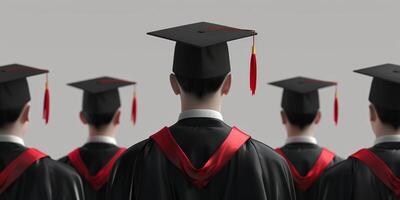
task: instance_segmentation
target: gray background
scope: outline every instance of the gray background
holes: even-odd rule
[[[267,82],[299,75],[339,81],[340,123],[336,128],[333,122],[333,87],[320,92],[323,121],[315,131],[320,143],[341,155],[346,156],[364,146],[370,146],[374,139],[368,120],[368,93],[371,79],[351,72],[355,69],[389,62],[400,63],[400,50],[399,1],[367,0],[309,1],[266,1],[235,0],[217,1],[206,0],[198,1],[179,0],[171,1],[122,1],[112,0],[106,1],[58,0],[26,1],[2,0],[0,4],[0,65],[16,62],[50,69],[51,105],[51,123],[46,127],[41,119],[44,76],[30,78],[32,101],[31,123],[26,139],[27,144],[38,148],[57,158],[84,143],[87,136],[86,129],[79,121],[78,115],[81,105],[81,91],[67,87],[65,83],[105,75],[109,75],[138,81],[139,118],[137,127],[132,126],[129,115],[131,107],[132,88],[121,88],[123,118],[118,140],[121,145],[129,146],[145,138],[162,127],[176,122],[180,107],[178,97],[172,94],[168,79],[171,68],[174,43],[146,36],[144,32],[200,21],[209,21],[244,28],[255,28],[259,34],[257,38],[257,51],[259,71],[257,96],[251,97],[249,89],[248,78],[251,38],[229,43],[234,80],[231,95],[225,99],[223,114],[228,123],[239,127],[256,138],[274,147],[284,144],[285,133],[279,117],[281,90],[264,84]]]

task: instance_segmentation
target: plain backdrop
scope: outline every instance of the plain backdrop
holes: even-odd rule
[[[0,64],[19,63],[50,69],[51,109],[50,124],[46,126],[41,118],[45,76],[37,76],[29,79],[32,98],[31,122],[26,138],[26,143],[48,153],[54,158],[58,158],[84,143],[87,137],[87,128],[81,124],[78,116],[81,106],[82,91],[68,87],[65,83],[106,75],[137,81],[139,110],[137,127],[130,123],[130,113],[133,89],[128,87],[120,89],[122,101],[122,123],[117,138],[121,146],[129,146],[146,138],[163,127],[173,124],[177,119],[180,109],[179,98],[173,95],[168,78],[171,71],[174,42],[146,36],[145,32],[201,21],[207,21],[242,28],[257,30],[258,88],[256,96],[251,96],[249,88],[249,66],[251,38],[229,42],[233,79],[232,92],[225,98],[223,113],[226,122],[239,127],[257,139],[274,147],[282,145],[285,138],[285,132],[280,119],[280,103],[282,91],[265,83],[298,75],[339,82],[340,120],[338,127],[333,124],[333,110],[334,88],[328,88],[320,91],[321,107],[323,119],[315,133],[320,143],[344,157],[362,147],[371,146],[374,138],[368,118],[368,96],[371,78],[353,73],[354,69],[386,63],[400,63],[400,40],[399,11],[400,1],[373,0],[295,0],[291,1],[283,0],[274,1],[264,0],[196,0],[155,0],[107,0],[1,0],[0,5]]]

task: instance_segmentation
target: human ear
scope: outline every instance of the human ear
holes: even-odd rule
[[[113,124],[115,125],[119,125],[120,123],[121,112],[119,109],[115,114],[113,118]]]
[[[88,124],[88,122],[82,110],[79,114],[80,119],[83,124],[86,125]]]
[[[175,75],[174,74],[170,74],[170,81],[171,87],[173,90],[175,94],[176,95],[182,94],[181,93],[181,92],[179,84],[177,79]]]
[[[322,115],[320,111],[318,111],[314,120],[315,125],[316,124],[320,124],[319,123],[322,117]]]
[[[231,87],[232,77],[231,73],[230,75],[229,73],[225,78],[222,86],[221,93],[223,95],[228,95]]]

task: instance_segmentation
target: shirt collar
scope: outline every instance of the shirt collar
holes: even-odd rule
[[[15,143],[25,146],[24,141],[21,137],[16,136],[12,135],[6,135],[2,134],[1,136],[0,134],[0,142],[8,142]]]
[[[317,139],[315,137],[309,136],[291,136],[286,139],[286,144],[295,143],[304,143],[317,144]]]
[[[179,118],[179,120],[190,118],[214,118],[223,121],[223,117],[221,113],[217,111],[209,109],[190,109],[192,110],[187,110],[180,113]]]
[[[400,142],[400,135],[388,135],[384,136],[381,136],[375,139],[375,144],[385,143],[392,142]]]
[[[88,138],[87,143],[106,143],[110,144],[117,145],[117,142],[115,138],[114,137],[106,136],[92,136]]]

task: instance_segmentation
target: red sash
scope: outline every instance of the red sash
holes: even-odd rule
[[[211,179],[214,176],[225,166],[241,147],[250,137],[250,136],[241,131],[234,126],[228,136],[218,149],[209,159],[202,168],[198,169],[194,167],[189,159],[182,150],[176,142],[167,126],[157,133],[151,136],[151,139],[153,139],[169,160],[186,175],[195,186],[199,188],[205,187]]]
[[[33,148],[29,148],[22,153],[18,157],[8,164],[8,165],[4,170],[0,172],[0,194],[4,192],[21,174],[33,164],[37,161],[45,157],[47,157],[47,155]]]
[[[367,149],[362,149],[357,152],[350,156],[350,157],[355,158],[359,160],[365,164],[386,186],[390,189],[392,190],[396,197],[400,198],[400,180],[387,165],[387,164],[374,153],[371,151]]]
[[[277,147],[276,152],[283,156],[287,162],[292,173],[295,183],[296,188],[301,189],[299,190],[305,191],[311,187],[313,183],[317,180],[333,160],[335,156],[335,154],[324,148],[322,148],[322,151],[319,157],[314,165],[310,171],[304,176],[300,175],[300,174],[297,170],[293,164],[286,156],[283,151],[279,148],[278,149]]]
[[[83,161],[80,155],[80,148],[77,148],[77,149],[68,154],[68,156],[69,160],[74,167],[80,175],[84,177],[86,181],[90,184],[93,189],[97,191],[102,188],[107,181],[108,181],[110,173],[114,165],[117,160],[123,153],[126,149],[125,148],[121,148],[96,175],[92,176]]]

